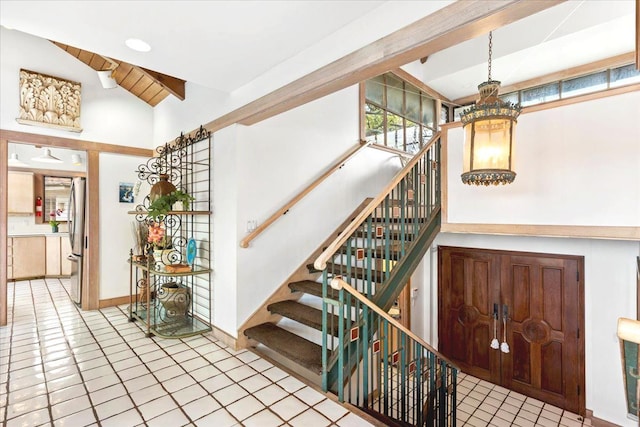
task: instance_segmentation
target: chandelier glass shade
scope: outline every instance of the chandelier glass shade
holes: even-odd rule
[[[471,185],[489,185],[508,184],[514,181],[516,174],[513,169],[515,132],[517,120],[521,110],[520,105],[504,102],[498,96],[500,82],[491,79],[491,34],[490,37],[489,64],[489,79],[478,86],[480,98],[474,105],[462,112],[461,119],[465,131],[462,182]]]

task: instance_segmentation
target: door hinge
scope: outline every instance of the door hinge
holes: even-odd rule
[[[576,272],[576,281],[579,282],[580,280],[580,273],[578,269]]]
[[[578,327],[577,332],[577,337],[579,340],[580,336],[580,330]]]
[[[580,387],[578,384],[577,389],[577,395],[580,395],[581,389],[580,391]]]

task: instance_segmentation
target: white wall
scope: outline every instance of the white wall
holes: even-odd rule
[[[119,203],[119,183],[122,182],[135,184],[138,180],[136,170],[139,164],[146,162],[147,158],[106,153],[101,153],[99,157],[100,166],[99,175],[99,207],[100,225],[99,229],[100,243],[100,287],[99,300],[129,295],[129,266],[127,262],[129,251],[134,246],[134,239],[131,229],[131,223],[136,220],[128,211],[134,210],[136,205],[140,203],[149,192],[150,186],[146,183],[142,184],[134,203]]]
[[[150,148],[152,141],[152,132],[153,108],[121,88],[103,89],[94,70],[46,40],[17,31],[0,27],[0,125],[2,129],[114,144],[137,147]],[[84,132],[78,133],[35,126],[23,125],[16,122],[19,109],[19,72],[21,68],[82,83],[81,123]]]
[[[240,239],[246,235],[247,220],[255,220],[260,224],[331,166],[358,143],[358,86],[353,86],[252,126],[239,128],[237,173],[238,185],[238,205],[236,230]],[[366,149],[336,172],[251,243],[250,248],[238,250],[237,270],[238,306],[237,321],[239,327],[264,301],[366,197],[374,197],[398,170],[400,165],[398,157],[373,149]]]
[[[640,249],[640,242],[600,240],[478,235],[441,233],[434,242],[434,247],[439,245],[584,256],[585,274],[586,405],[587,409],[593,410],[594,416],[612,422],[629,427],[637,425],[627,419],[618,339],[616,335],[617,319],[621,317],[636,318],[636,258]],[[414,275],[423,278],[427,284],[420,298],[425,314],[423,329],[424,337],[437,347],[437,280],[437,250],[429,250],[421,267]]]
[[[480,223],[613,226],[640,226],[640,91],[617,96],[521,115],[518,121],[515,170],[518,174],[514,183],[508,186],[490,187],[465,186],[460,181],[463,137],[462,128],[450,129],[448,133],[448,220],[452,223]],[[585,270],[586,405],[596,417],[629,427],[636,424],[627,419],[618,340],[616,336],[617,318],[622,317],[636,318],[636,258],[640,250],[640,242],[629,241],[504,236],[440,233],[413,278],[415,284],[421,284],[418,300],[425,314],[420,328],[423,336],[437,347],[437,245],[443,245],[585,256]]]
[[[154,143],[160,145],[178,136],[182,131],[188,132],[221,116],[275,90],[348,54],[414,22],[452,3],[453,0],[433,0],[425,2],[405,1],[383,2],[380,6],[364,12],[360,18],[346,25],[325,38],[269,70],[242,87],[228,94],[188,83],[186,87],[187,96],[184,102],[173,99],[164,101],[154,109],[155,120]]]
[[[462,128],[451,129],[448,134],[448,222],[455,223],[540,224],[551,225],[632,226],[640,226],[640,113],[640,91],[521,115],[518,121],[515,154],[515,170],[517,174],[514,184],[504,186],[477,187],[465,185],[461,183],[463,134]]]
[[[185,100],[181,100],[170,95],[153,109],[153,140],[155,146],[174,140],[181,132],[187,133],[209,122],[223,114],[229,107],[229,94],[201,86],[187,81],[185,87]]]
[[[212,242],[213,274],[212,272],[213,308],[212,318],[214,326],[236,337],[237,326],[236,321],[237,307],[239,303],[237,296],[237,273],[236,266],[239,247],[239,240],[237,232],[237,192],[239,175],[237,169],[238,125],[233,125],[216,133],[213,138],[212,181],[213,216],[212,221],[213,227]]]

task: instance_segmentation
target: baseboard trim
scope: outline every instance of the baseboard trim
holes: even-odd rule
[[[587,408],[586,414],[588,419],[590,419],[592,427],[620,427],[618,424],[612,423],[608,421],[604,420],[598,418],[593,416],[593,411],[588,409]]]
[[[99,304],[98,307],[99,309],[116,306],[125,304],[129,304],[130,300],[130,296],[126,295],[128,296],[123,296],[119,297],[104,299],[99,300]]]
[[[237,339],[226,332],[212,325],[212,329],[211,334],[217,339],[232,349],[238,352],[237,343]]]

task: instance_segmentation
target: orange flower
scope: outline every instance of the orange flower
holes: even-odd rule
[[[162,223],[153,223],[149,225],[148,230],[149,230],[148,239],[147,239],[149,243],[153,243],[155,245],[159,244],[164,241],[165,231],[162,227]]]

